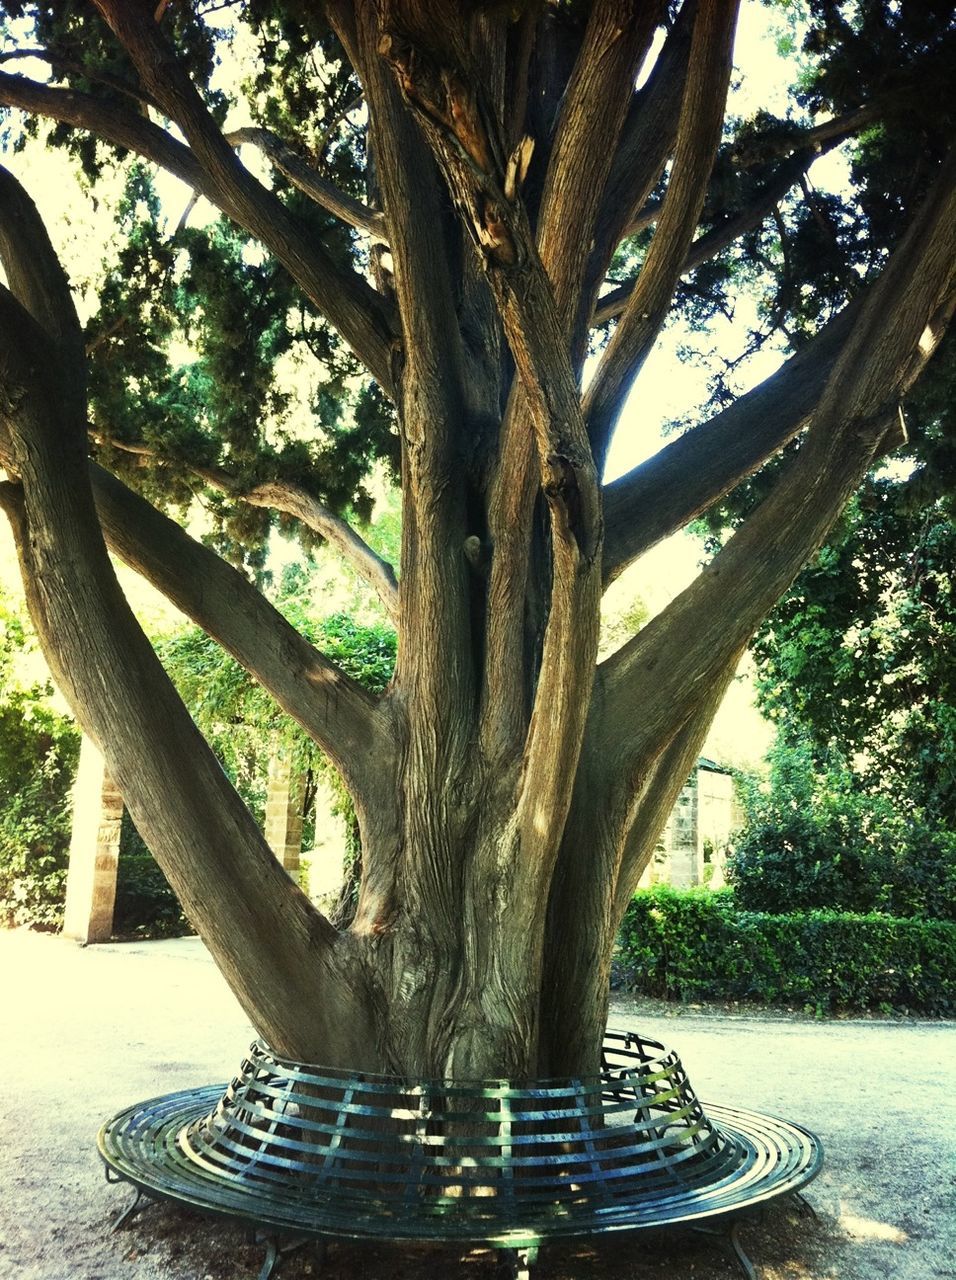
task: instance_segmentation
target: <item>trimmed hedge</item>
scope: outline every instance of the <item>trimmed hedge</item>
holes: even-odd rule
[[[956,1012],[956,923],[818,910],[784,915],[737,910],[732,891],[677,891],[660,886],[637,893],[629,905],[619,934],[616,967],[620,984],[645,995],[674,1000],[746,1000],[799,1006],[820,1014],[841,1010],[876,1010],[944,1015]]]

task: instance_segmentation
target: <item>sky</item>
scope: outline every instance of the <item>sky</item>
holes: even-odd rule
[[[675,351],[686,335],[676,328],[668,328],[656,346],[629,398],[607,462],[606,479],[622,474],[661,448],[664,425],[706,401],[708,371],[703,362],[678,361]],[[83,291],[96,266],[90,256],[99,254],[105,220],[73,175],[65,157],[32,144],[21,155],[4,155],[1,160],[23,181],[40,208],[79,294],[81,314],[92,306],[92,298]],[[787,19],[780,9],[771,10],[756,0],[743,0],[736,44],[733,110],[745,115],[760,105],[780,115],[786,114],[788,71],[775,49],[775,30]],[[696,577],[701,556],[700,544],[686,534],[678,534],[656,547],[614,585],[606,602],[609,615],[626,607],[638,595],[655,613]],[[708,744],[707,752],[736,763],[756,761],[770,743],[770,731],[753,710],[746,678],[737,681]],[[169,627],[175,615],[161,598],[132,574],[123,573],[124,588],[144,622],[151,627]],[[737,354],[756,316],[746,303],[740,303],[732,321],[722,320],[713,324],[707,340],[726,355]],[[770,375],[783,359],[779,351],[765,349],[738,371],[741,391]],[[189,202],[190,192],[177,180],[166,177],[159,186],[172,230]],[[814,178],[823,185],[844,185],[847,161],[835,150],[814,165]],[[9,589],[17,578],[9,531],[0,523],[0,578]],[[19,69],[29,75],[42,76],[41,64],[23,63]],[[201,202],[191,216],[198,221],[209,215]],[[249,122],[239,118],[227,122],[229,128]],[[290,553],[279,546],[280,559]]]

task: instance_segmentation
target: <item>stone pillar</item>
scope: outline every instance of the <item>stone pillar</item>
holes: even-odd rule
[[[685,888],[700,883],[700,846],[697,769],[681,791],[671,819],[671,832],[669,852],[669,870],[668,883],[675,888]]]
[[[84,736],[81,742],[79,763],[73,790],[73,813],[63,934],[85,943],[105,942],[111,939],[123,810],[122,798],[106,770],[102,755],[92,740]]]
[[[266,840],[285,869],[297,880],[299,872],[302,836],[303,779],[300,773],[292,768],[290,760],[278,750],[270,756],[264,830]]]

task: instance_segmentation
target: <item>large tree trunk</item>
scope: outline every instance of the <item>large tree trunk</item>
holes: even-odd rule
[[[0,498],[15,530],[31,612],[55,675],[105,757],[138,826],[256,1026],[280,1053],[330,1065],[452,1079],[593,1072],[598,1066],[614,937],[622,915],[748,639],[820,543],[895,427],[898,403],[938,344],[953,307],[956,207],[953,158],[883,271],[862,297],[765,386],[605,490],[598,474],[624,396],[662,324],[689,256],[719,140],[736,9],[728,0],[686,2],[645,91],[633,87],[663,6],[595,0],[583,25],[563,27],[543,5],[513,21],[508,6],[447,6],[434,0],[333,0],[326,7],[366,95],[380,209],[333,197],[297,157],[268,144],[290,178],[351,223],[388,240],[392,266],[379,291],[333,264],[276,197],[242,167],[167,42],[151,6],[96,0],[136,70],[145,97],[180,127],[183,144],[140,113],[0,75],[3,99],[90,129],[175,171],[260,239],[333,324],[396,404],[402,447],[403,525],[400,579],[299,486],[257,485],[246,497],[297,514],[334,539],[381,595],[400,632],[396,677],[381,699],[369,696],[291,628],[240,575],[87,458],[83,343],[67,285],[35,209],[10,175],[0,175],[0,249],[10,288],[0,287]],[[106,544],[162,589],[242,663],[335,761],[354,800],[363,842],[363,881],[353,924],[337,931],[283,874],[160,667],[118,589]],[[692,586],[607,661],[597,663],[601,587],[657,539],[695,516],[802,432],[801,446],[769,496]],[[670,160],[669,180],[643,270],[617,306],[618,328],[582,397],[582,367],[595,300],[613,252]],[[206,481],[229,490],[229,475],[205,468]]]

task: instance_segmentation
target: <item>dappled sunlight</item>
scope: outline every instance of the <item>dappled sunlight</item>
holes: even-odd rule
[[[772,1273],[775,1280],[840,1280],[840,1272],[828,1267],[825,1271],[819,1271],[817,1263],[807,1264],[797,1260],[793,1260],[778,1266]]]
[[[854,1240],[881,1241],[896,1244],[906,1244],[909,1240],[909,1236],[905,1231],[889,1223],[861,1216],[844,1210],[842,1206],[837,1223]]]

